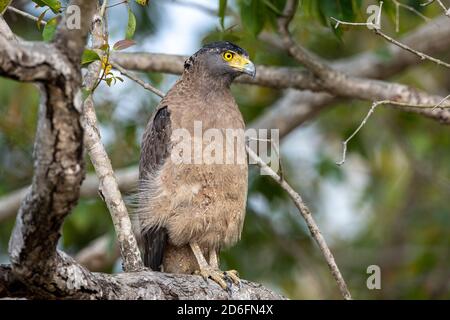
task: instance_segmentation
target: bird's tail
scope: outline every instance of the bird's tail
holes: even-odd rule
[[[163,259],[163,255],[164,251],[167,241],[167,230],[161,227],[157,228],[152,227],[150,229],[142,231],[141,236],[143,251],[143,258],[145,267],[149,267],[155,271],[161,271],[161,267]]]

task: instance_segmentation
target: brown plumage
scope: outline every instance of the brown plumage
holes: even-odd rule
[[[225,136],[226,129],[244,130],[244,121],[230,90],[230,85],[235,78],[243,73],[254,75],[254,66],[248,59],[248,54],[242,49],[228,42],[220,42],[205,46],[186,61],[184,73],[161,101],[147,126],[142,140],[139,179],[138,207],[133,220],[142,251],[145,265],[155,270],[176,273],[191,273],[198,270],[204,277],[210,277],[224,287],[226,276],[236,282],[238,279],[235,272],[223,273],[219,271],[218,254],[221,249],[231,246],[239,240],[244,220],[247,192],[247,162],[235,161],[231,164],[200,164],[178,163],[171,157],[180,150],[174,147],[180,142],[174,133],[179,129],[185,129],[194,137],[194,121],[201,121],[202,133],[209,129],[217,129]],[[245,152],[243,144],[236,144],[233,148],[234,153]],[[211,141],[203,140],[203,149]]]

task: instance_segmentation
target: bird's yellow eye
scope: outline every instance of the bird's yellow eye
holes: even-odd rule
[[[229,61],[232,60],[233,56],[233,53],[229,51],[225,51],[227,52],[223,53],[223,57],[225,61]]]

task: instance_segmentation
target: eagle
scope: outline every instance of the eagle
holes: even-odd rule
[[[139,167],[139,179],[136,208],[133,217],[133,225],[139,244],[145,265],[155,271],[174,273],[195,273],[211,279],[227,290],[232,283],[240,284],[238,272],[234,270],[222,272],[219,267],[219,254],[222,249],[232,246],[240,239],[245,215],[248,180],[248,170],[247,161],[238,161],[236,156],[232,154],[232,161],[212,162],[194,160],[195,150],[181,155],[187,148],[180,150],[179,145],[195,148],[194,144],[206,148],[214,139],[207,139],[203,136],[209,130],[225,134],[229,129],[241,132],[245,129],[244,121],[230,89],[231,82],[243,73],[255,77],[255,67],[246,51],[233,43],[222,41],[207,44],[186,60],[184,64],[184,70],[181,76],[160,102],[150,119],[143,134]],[[230,146],[229,138],[224,145],[223,153],[245,153],[245,145],[238,143]],[[182,144],[177,133],[182,132],[194,137],[195,141]],[[198,143],[198,134],[200,129],[200,143]],[[223,150],[216,150],[212,153],[219,153]]]

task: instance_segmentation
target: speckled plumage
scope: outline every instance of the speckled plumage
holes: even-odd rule
[[[247,163],[237,164],[177,164],[172,161],[171,153],[176,142],[172,134],[176,129],[185,128],[194,136],[194,121],[201,121],[203,131],[212,128],[219,129],[222,133],[227,129],[237,129],[244,130],[244,121],[229,88],[230,84],[240,72],[224,71],[219,67],[211,67],[211,60],[208,54],[216,54],[233,47],[235,52],[246,55],[245,51],[231,44],[222,42],[206,46],[186,61],[184,73],[163,99],[147,125],[142,142],[138,204],[134,219],[135,228],[142,248],[145,264],[159,271],[161,265],[164,272],[190,273],[199,268],[197,262],[188,245],[194,243],[199,245],[206,259],[210,256],[211,252],[218,253],[220,249],[233,245],[239,240],[244,220],[247,194]],[[243,144],[236,148],[245,148]],[[207,140],[202,145],[206,146]]]

